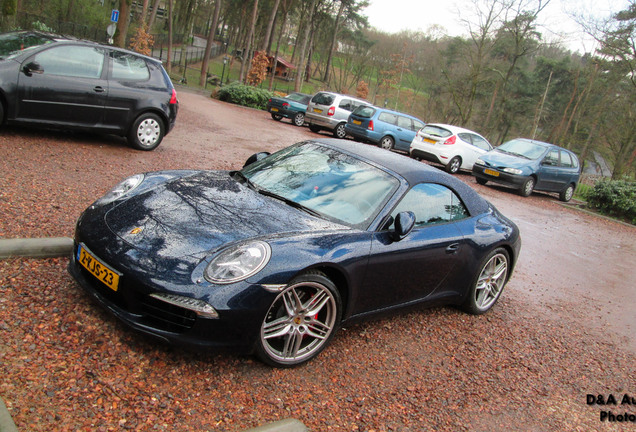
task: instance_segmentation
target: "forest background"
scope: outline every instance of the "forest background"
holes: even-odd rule
[[[327,90],[362,96],[372,103],[410,113],[427,122],[451,123],[478,131],[496,145],[519,136],[555,143],[576,152],[583,161],[595,161],[598,154],[609,163],[612,178],[634,180],[636,173],[636,0],[629,0],[627,7],[605,20],[578,17],[578,23],[598,44],[594,52],[580,53],[544,39],[537,24],[550,0],[472,0],[470,19],[458,20],[466,36],[447,36],[441,28],[433,26],[426,31],[383,32],[371,27],[364,12],[370,1],[364,0],[1,0],[1,30],[40,29],[106,42],[112,9],[120,10],[112,43],[154,56],[168,54],[166,65],[173,78],[186,81],[188,47],[197,38],[206,42],[196,63],[197,77],[190,85],[207,86],[210,75],[234,75],[231,80],[266,88],[281,88],[308,93]],[[293,63],[292,75],[281,82],[262,73],[264,54]]]

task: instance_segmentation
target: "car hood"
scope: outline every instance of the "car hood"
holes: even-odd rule
[[[275,199],[264,196],[232,179],[227,172],[206,171],[167,182],[150,190],[129,198],[105,213],[105,221],[110,230],[133,247],[164,257],[180,257],[213,250],[229,243],[255,237],[349,228],[311,215]]]
[[[500,168],[504,168],[508,167],[515,168],[519,168],[533,164],[536,161],[495,150],[493,150],[482,156],[480,156],[480,159],[485,162],[487,166],[490,166]]]

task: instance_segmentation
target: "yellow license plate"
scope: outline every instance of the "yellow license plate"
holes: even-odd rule
[[[271,110],[273,112],[277,112],[280,110],[277,108],[272,107]]]
[[[107,286],[114,291],[117,291],[119,282],[120,274],[119,274],[110,268],[86,249],[81,243],[78,248],[77,259],[82,266]]]
[[[424,137],[423,141],[433,144],[436,144],[436,141],[431,139],[425,138]]]
[[[312,110],[316,113],[322,113],[322,110],[317,108],[315,108]]]
[[[491,175],[492,176],[497,177],[501,174],[499,172],[489,169],[484,169],[484,173],[487,174]]]
[[[361,125],[363,123],[359,120],[353,120],[352,122],[357,125]]]

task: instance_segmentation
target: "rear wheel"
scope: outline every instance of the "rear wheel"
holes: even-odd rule
[[[573,196],[575,190],[575,186],[573,184],[569,184],[564,190],[560,192],[559,197],[560,200],[566,202],[570,201]]]
[[[345,127],[345,123],[341,123],[337,125],[333,132],[334,137],[342,139],[345,138],[346,134]]]
[[[476,177],[476,182],[481,185],[485,185],[486,184],[488,180],[478,177]]]
[[[453,174],[457,173],[460,169],[461,165],[461,158],[458,156],[454,156],[449,162],[446,166],[445,168],[447,172]]]
[[[380,143],[380,147],[387,150],[392,150],[394,146],[394,142],[393,138],[389,136],[386,136],[381,139]]]
[[[342,309],[340,295],[332,281],[321,272],[311,271],[294,279],[275,299],[264,317],[256,347],[258,356],[265,362],[276,367],[289,367],[303,363],[315,357],[326,347],[336,331],[341,319]]]
[[[304,114],[301,112],[297,112],[299,113],[296,113],[292,120],[294,125],[299,127],[304,125]]]
[[[277,121],[280,121],[283,117],[282,115],[274,113],[271,113],[272,120],[273,119]]]
[[[534,188],[535,182],[534,178],[533,177],[529,177],[523,184],[519,190],[519,194],[524,197],[527,197],[531,195]]]
[[[155,149],[161,142],[164,136],[164,126],[163,122],[156,114],[150,113],[144,113],[137,118],[130,130],[128,136],[129,144],[134,148],[140,150],[149,151]]]
[[[490,252],[483,261],[479,271],[472,283],[469,294],[463,305],[464,310],[473,314],[482,314],[488,311],[496,302],[500,296],[503,290],[508,278],[509,265],[510,259],[507,251],[501,247]]]

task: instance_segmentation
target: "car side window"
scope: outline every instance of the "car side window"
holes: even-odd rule
[[[469,214],[466,208],[457,195],[451,190],[445,186],[439,184],[429,183],[420,183],[407,192],[407,193],[393,211],[392,215],[394,219],[401,211],[411,211],[415,214],[416,220],[416,227],[420,227],[435,224],[444,223],[467,218]]]
[[[425,124],[417,120],[413,120],[413,131],[417,131],[416,132],[423,128],[424,128]]]
[[[568,152],[564,151],[561,151],[561,166],[569,168],[572,168],[574,165],[571,156]]]
[[[137,81],[147,80],[151,77],[145,60],[137,56],[130,54],[116,51],[111,53],[112,65],[111,78],[116,80]]]
[[[558,166],[559,164],[559,150],[555,149],[550,151],[549,152],[545,157],[543,161],[544,166],[545,165],[554,166]]]
[[[342,99],[339,105],[339,108],[349,111],[353,111],[351,100],[347,99]]]
[[[397,116],[394,114],[386,112],[383,112],[379,114],[378,119],[379,120],[389,124],[395,125],[397,122]]]
[[[59,75],[68,77],[91,78],[101,78],[104,61],[104,51],[98,47],[80,46],[59,46],[40,52],[33,57],[32,62],[37,64],[43,74],[54,75]]]
[[[471,133],[472,142],[474,146],[478,147],[478,148],[486,151],[490,151],[492,149],[488,142],[484,139],[476,135],[472,134]]]
[[[397,121],[397,126],[408,130],[412,130],[412,124],[411,119],[406,117],[400,116],[398,116]]]
[[[473,136],[471,134],[465,133],[458,133],[457,135],[461,140],[470,144],[473,144],[473,139],[472,141]]]

